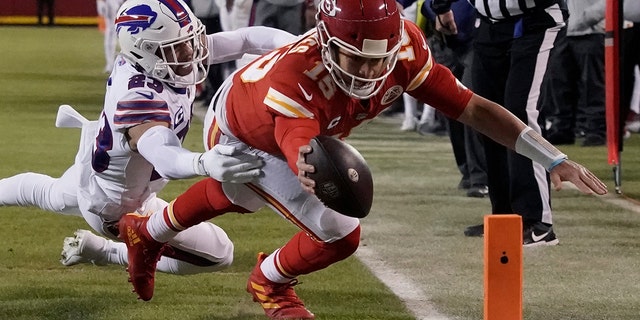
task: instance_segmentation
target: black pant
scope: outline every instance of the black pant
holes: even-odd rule
[[[603,138],[606,136],[605,107],[604,60],[604,34],[589,34],[590,35],[560,37],[555,47],[549,64],[551,72],[547,73],[543,86],[544,98],[542,102],[544,110],[552,124],[549,135],[554,135],[573,138],[577,129],[584,132],[588,136]]]
[[[563,26],[563,16],[558,6],[555,5],[547,9],[532,12],[518,20],[493,23],[487,20],[481,21],[474,39],[474,55],[472,67],[473,87],[475,92],[502,105],[525,123],[540,133],[538,102],[542,80],[547,67],[548,57],[559,32]],[[545,168],[487,138],[484,143],[487,166],[489,193],[494,214],[520,213],[525,223],[539,221],[551,224],[550,180]]]
[[[473,129],[453,119],[446,118],[446,123],[457,167],[462,175],[462,180],[468,181],[470,187],[478,187],[487,185],[486,160],[481,138],[482,135]],[[471,81],[472,47],[468,44],[454,46],[446,45],[450,42],[444,40],[443,36],[439,33],[435,33],[428,37],[431,52],[435,60],[449,68],[452,72],[463,84],[472,88]]]

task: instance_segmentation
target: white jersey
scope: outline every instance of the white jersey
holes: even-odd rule
[[[113,70],[107,83],[104,108],[98,121],[98,129],[90,153],[84,156],[85,169],[81,176],[80,191],[82,198],[90,199],[91,204],[88,210],[108,221],[118,220],[120,215],[137,210],[152,193],[160,190],[167,183],[154,170],[154,166],[138,153],[131,151],[126,134],[127,129],[145,122],[165,122],[182,141],[186,137],[192,115],[192,106],[194,99],[195,85],[184,88],[173,88],[158,80],[147,76],[137,70],[121,56],[118,56]]]

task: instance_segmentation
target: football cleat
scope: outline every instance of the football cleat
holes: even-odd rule
[[[315,319],[315,315],[305,308],[304,304],[295,293],[293,286],[297,284],[296,278],[286,283],[276,283],[269,280],[265,277],[260,268],[261,263],[268,256],[262,252],[258,254],[258,260],[247,282],[247,290],[253,297],[253,301],[260,303],[265,313],[269,319],[276,320],[304,320]]]
[[[540,222],[538,222],[524,227],[523,236],[523,243],[524,247],[551,246],[559,244],[559,241],[554,231],[552,226],[548,226]]]
[[[60,262],[66,266],[71,266],[82,263],[92,263],[96,265],[107,265],[107,261],[105,255],[104,250],[108,240],[102,237],[98,236],[87,230],[78,229],[74,233],[74,237],[66,237],[63,242],[63,249],[62,249]]]
[[[128,260],[129,264],[127,268],[129,275],[129,282],[132,283],[134,290],[138,295],[139,299],[146,301],[150,300],[153,296],[156,265],[161,256],[164,244],[156,241],[150,237],[146,231],[146,225],[149,218],[138,214],[130,213],[122,217],[118,224],[119,236],[126,244],[128,251]]]

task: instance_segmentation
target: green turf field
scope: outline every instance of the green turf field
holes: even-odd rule
[[[30,208],[0,208],[0,319],[265,319],[261,309],[243,289],[258,251],[269,252],[283,244],[297,230],[267,210],[244,216],[230,214],[214,220],[230,234],[236,248],[234,265],[223,273],[189,276],[157,275],[155,297],[149,302],[136,301],[123,267],[83,265],[64,267],[58,261],[63,239],[78,228],[89,228],[81,218],[57,215]],[[483,319],[483,241],[478,238],[466,238],[461,234],[465,226],[481,222],[483,215],[490,213],[489,200],[469,198],[456,188],[459,178],[448,140],[398,131],[400,119],[380,118],[358,129],[348,141],[358,148],[368,161],[373,171],[376,194],[371,214],[363,220],[362,247],[398,275],[409,280],[408,290],[419,289],[418,298],[407,303],[424,319],[433,319],[428,310],[434,308],[447,319]],[[54,120],[58,105],[71,104],[88,118],[96,118],[102,105],[105,82],[102,36],[95,28],[0,27],[0,178],[29,170],[58,176],[73,162],[79,137],[79,130],[54,128]],[[555,229],[561,244],[555,247],[525,249],[524,319],[596,319],[637,320],[640,314],[640,246],[638,234],[640,213],[620,208],[596,197],[583,195],[571,189],[553,193]],[[313,275],[301,276],[297,292],[319,319],[335,320],[366,319],[415,319],[414,314],[354,256]],[[640,136],[634,135],[628,141],[623,156],[623,190],[626,196],[640,197]],[[587,148],[572,146],[563,149],[570,157],[586,164],[614,190],[605,147]],[[193,150],[201,150],[202,121],[196,120],[185,146]],[[194,180],[171,182],[161,196],[169,200],[186,189]]]

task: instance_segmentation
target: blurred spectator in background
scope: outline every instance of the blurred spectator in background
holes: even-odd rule
[[[252,8],[253,4],[253,0],[214,0],[219,9],[220,24],[223,31],[232,31],[240,28],[249,26]],[[238,68],[245,65],[255,57],[250,55],[234,61],[229,61],[222,64],[219,67],[224,79],[225,79],[234,71]]]
[[[404,110],[404,117],[400,129],[402,131],[415,131],[420,124],[434,119],[435,109],[431,107],[419,102],[408,94],[404,93],[402,103]],[[425,1],[422,0],[402,0],[398,1],[402,8],[401,14],[406,19],[408,19],[414,22],[424,31],[426,25],[424,17],[417,8]],[[419,111],[418,109],[423,109]]]
[[[317,6],[320,0],[305,0],[305,5],[306,7],[304,13],[304,17],[303,17],[305,24],[304,28],[305,30],[309,30],[313,28],[315,28],[315,16],[317,12]]]
[[[258,26],[264,26],[271,27],[287,31],[295,35],[299,35],[305,32],[306,24],[304,20],[306,5],[306,0],[253,0],[253,25]]]
[[[624,16],[627,20],[640,23],[640,1],[632,0],[625,0],[624,3]]]
[[[556,145],[573,144],[577,136],[586,138],[582,141],[582,146],[597,146],[604,145],[606,140],[604,62],[604,20],[590,19],[586,21],[586,17],[592,15],[590,11],[597,10],[605,0],[567,0],[569,15],[566,37],[561,37],[556,43],[549,62],[549,68],[554,72],[547,72],[543,85],[541,104],[541,109],[546,113],[551,124],[546,137],[549,142]]]
[[[630,107],[629,114],[626,121],[625,128],[630,134],[631,132],[636,133],[640,132],[640,69],[637,64],[634,69],[634,84],[633,93],[630,102]]]
[[[430,3],[423,4],[420,9],[423,15],[428,19],[427,38],[431,51],[436,61],[448,67],[457,78],[466,86],[473,90],[471,83],[472,43],[475,28],[476,12],[475,8],[467,1],[458,1],[451,4],[451,8],[457,27],[457,33],[453,35],[447,35],[435,30],[435,26],[437,18],[435,13],[431,10]],[[456,163],[462,175],[461,180],[458,187],[467,191],[467,196],[482,198],[488,195],[486,162],[481,135],[471,128],[453,119],[446,118],[445,122],[452,146]]]
[[[637,114],[631,112],[634,90],[634,84],[638,79],[635,75],[635,68],[640,65],[640,14],[635,16],[631,14],[639,5],[640,1],[636,0],[626,0],[624,9],[631,11],[629,15],[625,14],[625,18],[633,18],[635,21],[624,21],[625,28],[622,31],[622,42],[621,46],[622,58],[620,68],[620,72],[622,75],[622,81],[620,91],[620,113],[619,122],[620,120],[619,132],[621,144],[626,133],[625,122],[629,119],[637,119]]]
[[[220,9],[214,0],[191,0],[191,8],[196,17],[198,17],[205,27],[207,34],[212,34],[223,31],[220,19]],[[209,66],[209,71],[207,75],[207,79],[204,83],[198,96],[198,100],[202,100],[204,105],[208,106],[213,96],[222,83],[225,77],[224,70],[224,66],[221,64],[213,64]]]
[[[50,26],[54,25],[55,5],[55,1],[53,0],[37,0],[37,9],[38,25],[44,25],[43,21],[44,13],[45,9],[47,11],[48,23]]]
[[[446,121],[445,117],[438,111],[434,108],[426,104],[419,102],[414,98],[408,94],[404,92],[402,103],[404,110],[404,118],[400,128],[401,131],[416,131],[422,135],[429,135],[444,136],[448,135]],[[424,0],[403,0],[397,2],[401,5],[404,6],[402,12],[403,17],[416,23],[426,35],[431,34],[433,29],[419,8],[423,6]]]
[[[249,23],[253,1],[251,0],[216,0],[215,2],[220,11],[220,23],[223,31],[230,31],[249,26]]]
[[[636,66],[640,64],[640,1],[636,0],[624,0],[623,5],[624,19],[627,19],[623,23],[621,50],[622,58],[620,66],[620,71],[622,78],[620,92],[620,105],[619,120],[620,125],[619,136],[623,136],[625,128],[624,124],[628,118],[630,111],[630,106],[632,98],[635,78],[634,71]],[[602,0],[595,3],[592,10],[572,13],[571,19],[578,19],[581,23],[580,27],[597,24],[604,19],[606,7],[606,1]],[[579,0],[569,0],[573,2]],[[578,15],[579,18],[573,17]]]
[[[104,46],[105,62],[106,60],[104,71],[107,73],[111,73],[116,55],[116,48],[117,40],[114,22],[118,9],[125,0],[96,0],[97,13],[104,21]]]

